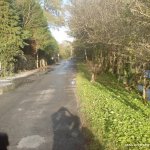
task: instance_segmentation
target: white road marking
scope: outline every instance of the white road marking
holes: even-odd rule
[[[41,144],[45,143],[45,141],[44,137],[42,137],[38,135],[32,135],[34,136],[30,136],[22,138],[17,147],[18,149],[27,148],[25,149],[32,148],[36,148],[40,146]]]

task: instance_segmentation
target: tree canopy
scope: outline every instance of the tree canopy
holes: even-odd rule
[[[14,56],[21,54],[19,50],[23,45],[22,34],[22,28],[20,24],[21,24],[18,13],[17,12],[15,6],[15,1],[13,0],[0,0],[0,60],[3,72],[3,74],[6,74],[8,68],[10,68],[10,72],[13,68],[12,69],[12,64],[14,60]]]
[[[123,82],[126,86],[135,87],[139,84],[144,84],[145,89],[149,87],[149,80],[144,78],[144,71],[150,69],[149,63],[150,57],[150,50],[149,52],[150,44],[150,1],[144,0],[127,0],[129,1],[121,0],[93,0],[95,1],[87,0],[73,0],[69,7],[70,14],[70,19],[68,23],[71,29],[71,33],[75,38],[74,47],[79,55],[83,54],[85,58],[86,57],[92,72],[92,81],[94,81],[95,75],[99,72],[107,72],[112,73],[118,77],[118,80]],[[144,100],[146,96],[143,94]]]
[[[52,54],[58,52],[58,45],[56,41],[52,35],[51,34],[47,18],[45,14],[45,10],[39,2],[38,0],[0,0],[0,63],[2,67],[1,69],[2,71],[1,75],[7,74],[5,73],[8,72],[12,72],[14,68],[14,64],[16,60],[16,58],[21,57],[27,52],[25,51],[29,51],[29,47],[27,47],[28,44],[32,50],[33,48],[34,53],[32,54],[37,54],[38,50],[42,50],[47,56],[49,60]],[[47,12],[52,14],[50,15],[56,15],[57,17],[57,11],[60,11],[59,7],[55,7],[55,12],[48,11],[50,12]],[[48,1],[44,1],[44,6],[46,5],[49,9],[53,7]],[[56,1],[51,1],[54,3]],[[50,21],[54,21],[53,19]],[[24,49],[23,51],[21,50]]]

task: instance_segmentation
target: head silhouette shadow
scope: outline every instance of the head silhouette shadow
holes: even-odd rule
[[[9,142],[8,135],[6,133],[0,132],[0,150],[7,150],[8,145],[9,147]]]
[[[71,113],[67,108],[63,107],[61,107],[57,112],[52,115],[53,129],[54,134],[53,141],[53,146],[52,150],[84,150],[88,148],[91,142],[95,142],[93,143],[99,148],[96,150],[102,150],[103,146],[100,144],[98,140],[96,140],[94,134],[86,127],[82,127],[81,124],[80,120],[78,116]]]

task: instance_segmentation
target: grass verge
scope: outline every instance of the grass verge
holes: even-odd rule
[[[148,104],[147,106],[143,105],[138,94],[134,92],[129,92],[125,90],[121,84],[117,83],[116,79],[110,75],[103,74],[99,77],[97,82],[93,84],[89,81],[90,77],[90,74],[86,68],[85,64],[78,64],[77,86],[77,90],[78,94],[80,100],[81,112],[86,128],[88,128],[88,133],[86,130],[84,133],[90,140],[86,142],[87,148],[89,150],[129,150],[131,149],[136,150],[140,149],[141,150],[146,150],[150,149],[150,107]]]

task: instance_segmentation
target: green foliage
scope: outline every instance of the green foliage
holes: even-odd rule
[[[31,39],[35,41],[35,47],[36,51],[40,50],[44,51],[42,52],[43,57],[45,55],[47,59],[50,59],[51,55],[58,52],[58,45],[56,41],[52,36],[48,25],[47,19],[45,15],[43,10],[38,1],[34,0],[22,0],[24,1],[17,0],[18,8],[21,17],[23,29],[26,34],[27,39]],[[43,55],[43,54],[44,53],[46,54]]]
[[[21,62],[18,61],[23,61],[23,63],[27,56],[24,56],[23,52],[21,49],[30,51],[29,50],[24,48],[25,44],[26,46],[29,44],[30,49],[32,52],[28,54],[32,54],[35,55],[38,50],[42,50],[45,54],[42,56],[46,56],[48,60],[53,54],[54,53],[58,52],[58,45],[56,41],[52,36],[48,25],[47,19],[41,6],[37,0],[0,0],[0,53],[0,63],[1,75],[4,76],[8,75],[12,72],[17,71],[18,65],[20,69],[21,67]],[[35,61],[34,63],[35,58],[36,57],[32,56],[34,58],[30,62],[34,64],[28,65],[31,66],[35,66]],[[26,44],[25,41],[29,41]],[[22,65],[22,69],[24,68]]]
[[[65,59],[69,58],[70,56],[71,58],[73,51],[72,53],[73,50],[71,44],[67,42],[65,42],[59,45],[59,52],[61,57]]]
[[[46,15],[48,22],[51,24],[49,25],[56,26],[60,26],[64,24],[64,22],[63,11],[64,11],[62,7],[63,6],[62,3],[63,5],[63,0],[43,0],[44,2],[44,9],[45,17]]]
[[[48,27],[48,23],[43,11],[39,3],[35,0],[24,0],[24,5],[22,1],[19,5],[20,10],[23,22],[23,26],[25,30],[27,30],[31,33],[31,37],[29,38],[32,38],[36,40],[37,49],[42,49],[44,50],[48,48],[52,48],[53,51],[57,50],[57,43],[53,37],[52,36],[50,31]],[[30,17],[27,17],[28,16]]]
[[[2,71],[1,75],[5,76],[8,73],[12,72],[13,68],[14,56],[21,54],[20,47],[24,46],[23,45],[22,34],[22,29],[20,25],[20,21],[15,6],[15,2],[12,0],[0,0],[0,60],[2,67]]]
[[[45,40],[45,44],[43,48],[43,50],[49,58],[48,58],[49,60],[51,56],[53,56],[58,53],[59,49],[58,43],[57,42],[54,37],[49,33],[51,32],[48,32],[46,37],[46,34],[44,38]]]
[[[143,86],[143,95],[144,103],[147,103],[147,99],[146,90],[150,87],[150,83],[148,79],[144,80],[144,74],[145,70],[150,70],[149,59],[150,61],[150,37],[149,39],[150,31],[150,0],[127,0],[129,1],[121,0],[103,0],[99,1],[83,0],[71,0],[70,10],[71,15],[70,17],[69,24],[72,34],[75,38],[74,47],[76,52],[80,57],[84,57],[89,64],[92,73],[91,81],[95,80],[97,74],[108,72],[113,74],[118,77],[118,81],[124,82],[127,89],[136,88],[140,81]]]
[[[82,64],[78,65],[77,87],[77,91],[80,98],[81,104],[81,113],[84,114],[85,121],[88,127],[94,134],[96,139],[103,145],[105,150],[126,150],[131,149],[136,150],[140,149],[141,150],[149,150],[150,145],[144,146],[146,144],[150,144],[150,105],[145,106],[140,103],[141,99],[139,95],[134,92],[129,92],[124,89],[122,85],[117,82],[116,78],[110,75],[103,74],[98,78],[97,82],[93,84],[89,82],[90,76],[86,66]],[[87,149],[92,150],[98,150],[97,143],[91,142]],[[130,148],[126,144],[131,144]],[[139,144],[143,144],[141,147]]]

